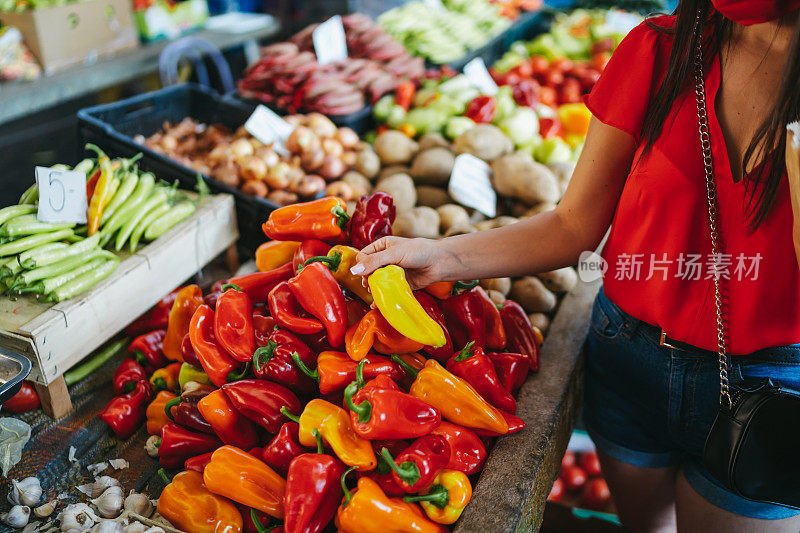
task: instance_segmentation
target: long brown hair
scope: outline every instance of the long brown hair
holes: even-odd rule
[[[664,80],[649,105],[642,128],[642,138],[645,142],[643,153],[648,152],[660,135],[669,113],[678,97],[691,86],[693,78],[693,54],[702,33],[704,37],[702,42],[706,66],[716,59],[723,46],[730,44],[735,24],[712,8],[711,0],[680,0],[674,14],[676,18],[673,27],[661,27],[648,20],[648,25],[657,31],[673,34],[673,43]],[[775,106],[753,136],[745,152],[742,163],[742,173],[745,177],[748,194],[746,207],[751,229],[756,229],[768,216],[774,204],[779,186],[784,174],[785,164],[786,123],[800,119],[800,91],[797,86],[800,81],[800,32],[795,31]],[[694,31],[698,15],[704,29],[710,27],[711,31]],[[746,170],[750,167],[754,168],[748,176]]]

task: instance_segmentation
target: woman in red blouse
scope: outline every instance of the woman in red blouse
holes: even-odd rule
[[[800,511],[746,500],[726,490],[709,475],[700,459],[704,441],[717,410],[719,394],[715,313],[704,169],[701,153],[692,66],[697,34],[703,33],[704,77],[723,254],[718,263],[725,293],[731,372],[744,377],[767,377],[800,388],[800,212],[793,212],[790,196],[800,196],[800,185],[787,181],[784,160],[786,123],[800,118],[800,40],[796,30],[800,0],[681,0],[674,16],[651,18],[633,30],[618,48],[586,103],[595,116],[569,187],[557,208],[504,228],[439,240],[384,238],[363,250],[352,272],[364,275],[391,262],[405,267],[415,289],[437,281],[526,275],[575,264],[582,251],[594,250],[611,227],[602,255],[608,264],[603,289],[597,297],[586,347],[587,365],[584,421],[599,451],[604,472],[623,523],[634,531],[800,531]]]

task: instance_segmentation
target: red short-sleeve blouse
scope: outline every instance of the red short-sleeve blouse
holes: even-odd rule
[[[636,155],[619,200],[603,255],[609,266],[604,278],[604,290],[608,296],[628,314],[664,329],[668,337],[710,350],[716,350],[715,312],[704,173],[702,165],[694,91],[688,91],[676,101],[664,125],[662,133],[648,154],[641,159],[640,131],[648,105],[665,73],[673,37],[642,24],[631,31],[615,52],[602,75],[585,102],[597,120],[631,134],[637,142]],[[756,231],[749,230],[746,208],[748,197],[744,180],[734,183],[724,138],[715,112],[715,100],[721,81],[720,61],[716,59],[706,74],[706,93],[714,166],[720,209],[723,275],[728,302],[729,352],[743,355],[766,347],[800,343],[800,274],[793,246],[792,229],[793,221],[787,181],[781,184],[774,209]],[[669,27],[674,23],[674,16],[650,19],[654,25]]]

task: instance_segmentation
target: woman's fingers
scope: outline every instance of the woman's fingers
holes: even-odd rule
[[[397,260],[396,254],[392,247],[381,251],[368,254],[359,253],[357,257],[357,263],[351,267],[351,274],[358,275],[367,276],[377,269],[390,264],[395,264]]]

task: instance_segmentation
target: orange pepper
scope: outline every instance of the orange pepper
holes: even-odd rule
[[[195,471],[188,470],[178,473],[163,490],[159,498],[157,506],[158,513],[165,518],[178,529],[191,533],[241,533],[243,525],[243,520],[239,511],[233,503],[226,499],[210,492],[204,483],[202,474]]]
[[[163,344],[163,351],[166,358],[173,361],[183,362],[183,357],[181,351],[181,345],[184,337],[189,331],[189,327],[192,316],[199,306],[204,303],[202,292],[200,288],[196,285],[192,284],[185,287],[178,292],[176,299],[170,311],[167,332]]]
[[[449,298],[452,294],[453,287],[455,282],[443,281],[434,283],[424,288],[425,291],[439,299],[445,299]]]
[[[160,435],[162,427],[171,421],[166,414],[165,409],[166,403],[175,398],[177,395],[167,390],[158,393],[155,398],[148,406],[146,410],[146,427],[149,434],[154,435]]]
[[[284,506],[285,480],[262,461],[235,446],[225,445],[214,451],[208,464],[204,469],[203,478],[205,485],[211,492],[228,498],[236,502],[261,511],[277,518],[283,518]]]
[[[151,384],[153,384],[156,390],[176,391],[179,390],[178,382],[178,378],[182,363],[176,362],[154,371],[149,380]]]
[[[574,135],[580,137],[585,137],[588,132],[589,125],[591,118],[591,113],[583,103],[572,103],[559,106],[557,113],[559,119],[567,135]]]
[[[423,345],[406,337],[401,334],[389,324],[378,309],[372,309],[356,324],[348,328],[345,337],[345,347],[349,356],[356,361],[363,359],[372,348],[383,354],[410,353],[416,352],[422,349]]]
[[[408,137],[412,139],[414,138],[416,134],[416,130],[411,124],[405,123],[406,124],[402,124],[399,128],[399,131]]]
[[[288,241],[270,240],[260,245],[255,252],[255,260],[257,269],[262,272],[273,270],[285,265],[291,261],[295,252],[300,245],[299,241]]]

